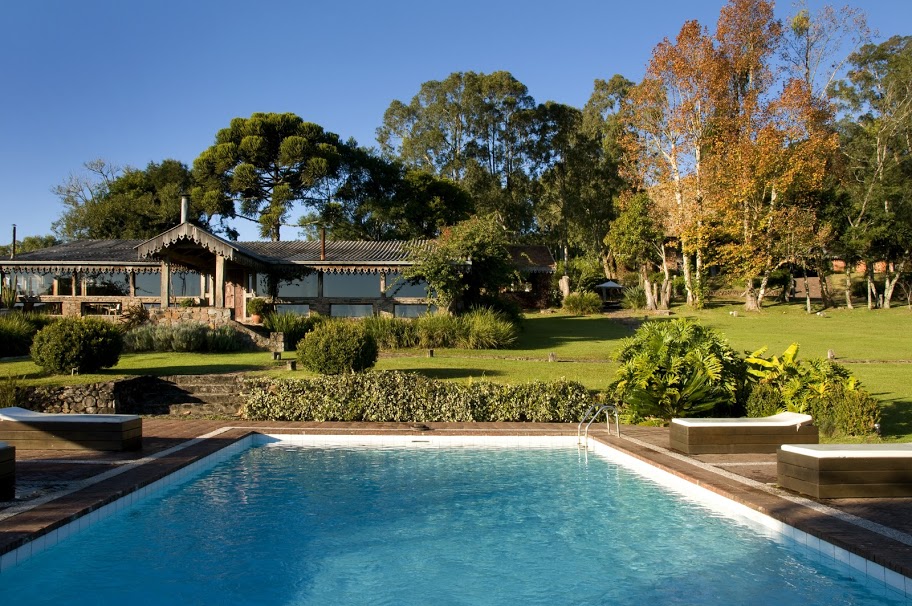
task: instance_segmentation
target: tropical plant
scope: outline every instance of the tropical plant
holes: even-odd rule
[[[647,298],[645,289],[639,285],[625,287],[623,293],[623,298],[620,305],[625,309],[636,310],[644,309],[647,304]]]
[[[743,381],[743,363],[724,338],[714,331],[691,320],[682,318],[671,321],[654,321],[643,324],[632,337],[623,340],[616,356],[621,365],[610,388],[616,398],[640,417],[658,417],[666,421],[676,417],[692,416],[718,408],[735,406]]]
[[[325,318],[315,313],[306,316],[292,312],[275,312],[266,314],[263,320],[263,326],[272,333],[283,333],[285,344],[288,349],[295,349],[299,341],[320,322]]]
[[[13,310],[18,297],[16,289],[10,287],[2,286],[0,289],[0,301],[5,309]]]
[[[517,328],[507,317],[500,313],[487,308],[477,308],[458,318],[463,327],[457,344],[461,347],[467,349],[498,349],[508,347],[514,343],[517,337]]]

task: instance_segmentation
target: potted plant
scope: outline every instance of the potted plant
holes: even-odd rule
[[[251,322],[259,324],[262,320],[262,317],[267,308],[267,303],[265,299],[255,297],[248,300],[246,306],[247,315]]]

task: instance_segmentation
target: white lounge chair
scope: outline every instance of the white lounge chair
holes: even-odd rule
[[[703,418],[673,419],[670,426],[670,445],[672,449],[689,454],[773,453],[777,452],[779,446],[787,443],[814,444],[819,441],[818,428],[814,426],[810,415],[788,412],[767,417],[751,418]]]
[[[777,454],[777,475],[779,486],[818,498],[878,497],[912,497],[912,444],[908,443],[893,444],[787,444],[780,447]]]
[[[140,449],[142,437],[142,418],[136,415],[76,414],[53,414],[36,412],[18,407],[0,408],[0,439],[11,445],[24,450],[46,449],[50,450],[71,449],[82,449],[112,451]]]

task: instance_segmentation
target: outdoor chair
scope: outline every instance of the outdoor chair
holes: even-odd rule
[[[883,497],[912,497],[912,443],[891,444],[788,444],[781,446],[777,454],[777,470],[778,482],[781,487],[818,498]]]
[[[818,428],[812,424],[812,417],[804,414],[787,412],[767,417],[751,418],[703,418],[673,419],[670,426],[670,448],[688,454],[775,453],[781,444],[816,444],[819,440]]]
[[[0,409],[0,440],[23,450],[93,450],[110,451],[135,450],[141,448],[142,432],[142,418],[135,415],[86,414],[47,414],[16,407]]]

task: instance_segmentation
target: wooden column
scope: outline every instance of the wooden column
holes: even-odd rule
[[[386,278],[386,273],[381,271],[380,276],[380,294],[381,298],[385,298],[387,289]]]
[[[214,306],[217,308],[223,308],[225,305],[225,257],[217,253],[215,261],[215,278],[214,282],[215,298]]]
[[[127,272],[129,288],[129,295],[132,299],[136,297],[136,279],[135,281],[136,273],[133,269]]]
[[[160,286],[161,308],[164,309],[169,307],[171,290],[170,285],[170,260],[165,260],[161,263],[160,272],[161,281]]]

